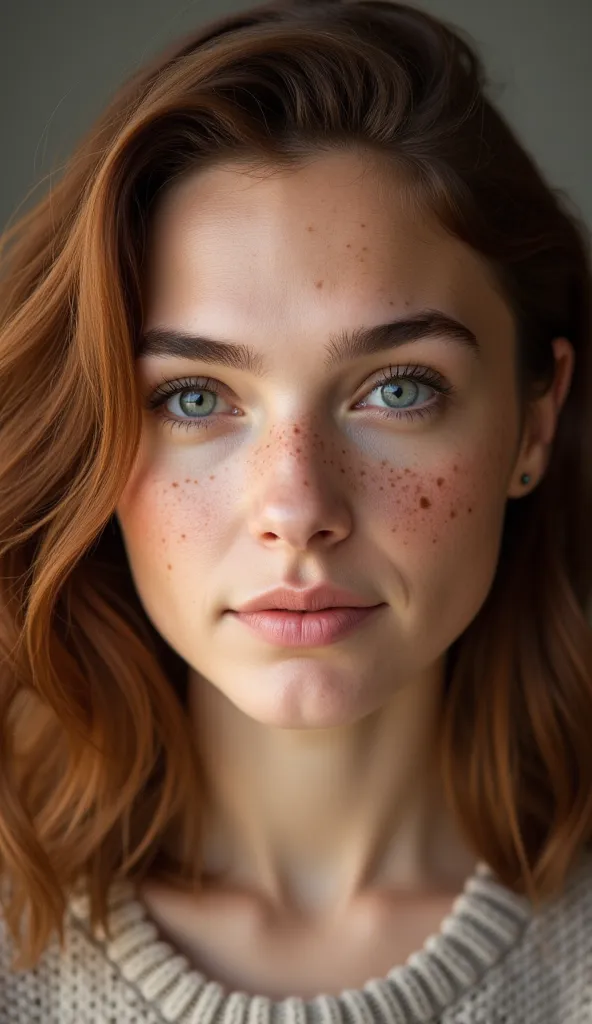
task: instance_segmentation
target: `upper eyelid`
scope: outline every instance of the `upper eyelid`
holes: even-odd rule
[[[433,379],[445,385],[449,383],[446,375],[434,367],[426,364],[404,364],[400,364],[384,366],[367,375],[363,382],[354,389],[356,393],[362,388],[367,389],[378,385],[386,376],[411,376],[424,373],[433,375]],[[148,387],[148,401],[150,396],[158,393],[159,389],[169,386],[169,395],[192,386],[197,386],[206,390],[211,383],[215,384],[221,394],[232,395],[233,389],[223,381],[209,374],[198,374],[194,373],[171,378],[165,377]],[[429,380],[425,386],[430,386]]]

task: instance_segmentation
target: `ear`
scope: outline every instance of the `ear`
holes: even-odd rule
[[[572,344],[564,337],[554,339],[552,343],[555,359],[555,371],[553,383],[546,394],[530,403],[524,426],[521,444],[508,492],[508,497],[521,497],[535,487],[544,474],[548,462],[560,412],[570,388],[575,362],[575,354]],[[526,485],[520,482],[523,473],[530,474],[530,483]]]

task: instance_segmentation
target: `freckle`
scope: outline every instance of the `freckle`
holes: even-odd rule
[[[410,469],[409,468],[405,468],[404,472],[406,473],[404,474],[408,474],[410,473]]]
[[[170,570],[172,567],[169,563],[167,566],[167,570],[168,569]]]
[[[382,491],[384,490],[383,486],[380,486],[379,490]]]
[[[293,429],[293,433],[296,434],[300,434],[301,432],[300,428],[296,426]]]
[[[314,231],[314,227],[311,225],[309,225],[307,229],[310,232]]]
[[[304,480],[304,486],[309,486],[309,482],[306,480]]]
[[[472,507],[468,507],[468,512],[471,513],[472,513],[473,510]]]
[[[453,466],[453,470],[456,472],[458,471],[458,467],[455,463]]]
[[[215,479],[215,475],[210,475],[209,479],[211,480]]]
[[[364,227],[362,228],[366,227],[366,224],[365,223],[361,223],[361,227]]]
[[[318,290],[319,289],[323,287],[323,282],[321,281],[317,281],[319,282],[315,282],[315,286]]]
[[[297,453],[300,453],[302,449],[299,446],[296,450]]]
[[[178,487],[178,483],[177,482],[173,482],[172,485],[174,487]]]
[[[362,247],[362,251],[367,251],[368,247],[367,246],[363,246],[365,247]]]
[[[185,534],[181,534],[182,539],[185,539],[186,534],[185,536]]]
[[[342,454],[346,454],[346,452],[343,448],[342,450]]]
[[[427,508],[431,507],[431,503],[427,497],[423,496],[420,500],[420,506],[423,508]]]
[[[346,248],[351,248],[351,244],[349,243],[347,243],[346,246]]]
[[[450,515],[451,519],[456,517],[456,513],[457,514],[455,510],[451,510]]]
[[[345,473],[345,469],[341,468],[340,472],[343,474]]]
[[[437,481],[437,485],[440,486],[441,486],[443,482],[443,478],[438,478]]]
[[[193,482],[197,484],[198,482],[197,478],[196,480],[195,478]]]

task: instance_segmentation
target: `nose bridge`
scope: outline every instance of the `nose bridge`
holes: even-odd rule
[[[329,459],[327,455],[327,442],[318,429],[309,422],[292,422],[272,428],[256,458],[256,465],[266,477],[267,486],[290,489],[299,485],[314,491],[326,484],[329,491]]]
[[[290,422],[273,430],[255,454],[250,501],[251,532],[259,538],[273,534],[295,547],[303,548],[313,535],[322,531],[325,536],[342,537],[349,527],[349,510],[342,489],[336,486],[335,476],[340,472],[336,465],[331,469],[327,443],[318,429],[311,424]]]

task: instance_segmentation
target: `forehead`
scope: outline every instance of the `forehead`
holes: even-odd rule
[[[319,330],[325,330],[325,321],[362,322],[377,311],[430,306],[444,309],[475,326],[492,316],[500,329],[511,329],[511,315],[487,261],[443,228],[432,213],[412,201],[405,179],[364,155],[337,153],[318,157],[294,171],[280,172],[238,164],[225,164],[191,173],[164,191],[151,218],[145,287],[148,322],[190,326],[196,315],[223,317],[229,333],[241,330],[281,329],[315,317]]]

